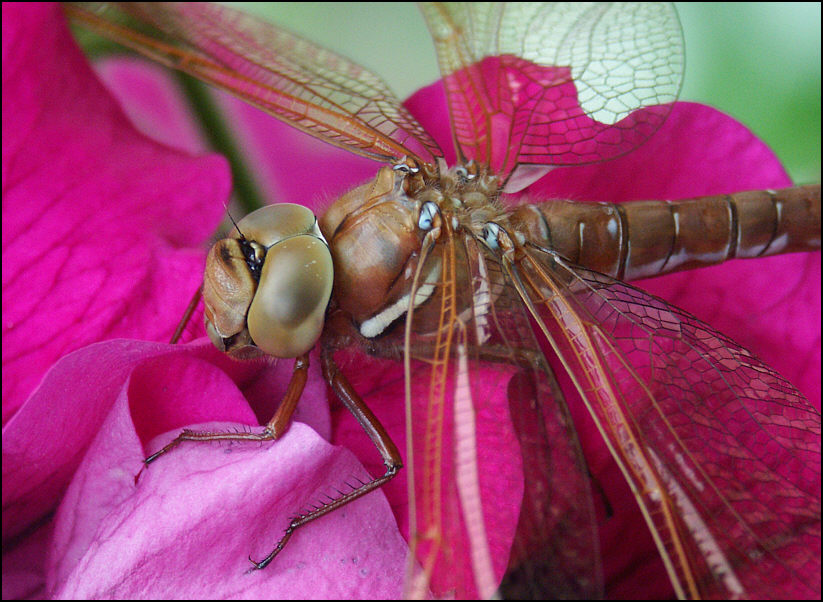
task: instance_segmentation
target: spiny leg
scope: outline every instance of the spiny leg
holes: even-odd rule
[[[178,325],[170,340],[170,344],[176,344],[179,340],[185,328],[193,315],[202,296],[203,288],[202,283],[195,292],[178,324]]]
[[[350,491],[312,511],[298,516],[292,520],[284,534],[270,554],[257,563],[249,557],[254,566],[248,572],[265,568],[281,551],[296,529],[378,488],[395,476],[402,466],[402,461],[399,451],[383,426],[339,370],[331,355],[331,351],[324,349],[321,355],[322,366],[324,377],[337,396],[355,417],[374,444],[383,458],[386,469],[384,475],[361,484]]]
[[[148,465],[175,448],[185,441],[257,441],[278,440],[288,429],[292,416],[306,384],[309,364],[308,353],[296,358],[288,389],[275,414],[261,432],[212,432],[194,431],[185,429],[176,438],[159,450],[144,460],[144,465]]]

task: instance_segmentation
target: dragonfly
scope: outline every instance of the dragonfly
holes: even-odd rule
[[[338,198],[319,220],[295,205],[272,205],[248,216],[210,250],[203,290],[207,330],[218,347],[239,357],[261,354],[296,358],[293,381],[275,416],[260,433],[185,432],[146,460],[151,463],[186,441],[278,439],[303,391],[309,351],[319,338],[324,376],[379,449],[387,471],[294,520],[267,558],[253,563],[252,570],[267,568],[299,528],[390,481],[401,468],[409,472],[410,550],[405,592],[409,597],[519,595],[594,597],[603,593],[595,505],[609,505],[586,466],[566,399],[578,395],[631,489],[678,597],[820,594],[820,414],[790,383],[740,346],[691,315],[624,282],[739,257],[820,249],[819,186],[688,200],[585,204],[561,200],[512,205],[506,200],[554,168],[609,160],[633,151],[661,128],[679,91],[683,63],[681,31],[674,8],[666,4],[425,3],[421,7],[433,38],[447,98],[457,162],[449,168],[443,151],[378,77],[357,64],[281,29],[224,6],[188,4],[68,5],[71,18],[145,55],[227,91],[321,140],[382,163],[375,177]],[[366,353],[399,369],[398,398],[405,398],[408,447],[402,455],[336,362],[350,353]],[[502,459],[513,468],[517,507],[506,535],[491,532],[483,492],[488,485],[481,442],[490,431],[509,441],[513,453]],[[483,381],[503,387],[507,408],[486,405]],[[312,265],[310,276],[293,268],[293,255]]]

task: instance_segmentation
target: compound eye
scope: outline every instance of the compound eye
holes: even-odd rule
[[[282,204],[265,207],[248,215],[238,223],[236,237],[219,240],[209,251],[203,289],[206,329],[217,348],[236,356],[245,354],[252,350],[283,358],[299,356],[309,350],[320,336],[333,282],[333,269],[330,251],[310,210],[298,205]]]
[[[435,217],[439,215],[439,208],[434,202],[427,202],[422,205],[418,222],[418,227],[425,232],[431,230],[434,224]]]
[[[495,251],[499,249],[498,236],[499,238],[500,226],[493,222],[489,222],[483,227],[482,234],[483,242],[491,249]]]
[[[296,357],[310,350],[321,335],[326,311],[333,285],[333,267],[331,255],[325,243],[313,235],[301,235],[284,240],[269,248],[256,292],[249,308],[247,320],[248,330],[254,343],[266,353],[281,358]]]

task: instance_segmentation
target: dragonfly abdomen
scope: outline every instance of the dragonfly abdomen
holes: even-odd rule
[[[584,203],[566,200],[555,200],[518,207],[512,214],[512,221],[530,240],[542,246],[547,246],[574,263],[623,280],[631,280],[720,263],[733,258],[751,258],[783,253],[820,249],[820,185],[812,185],[773,191],[753,191],[675,201],[637,201],[620,204],[606,203]]]

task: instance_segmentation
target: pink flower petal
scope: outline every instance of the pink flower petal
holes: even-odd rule
[[[506,397],[512,370],[503,367],[498,370],[485,370],[480,384],[472,391],[477,407],[477,440],[479,484],[494,571],[498,582],[504,573],[516,526],[524,487],[522,462],[511,460],[511,455],[497,451],[518,449]],[[342,371],[349,375],[351,383],[378,418],[404,458],[406,454],[405,412],[397,400],[402,398],[404,374],[403,366],[394,361],[367,357],[355,353],[341,352],[334,357]],[[444,527],[452,543],[459,541],[464,545],[461,549],[450,547],[449,552],[459,557],[454,566],[435,566],[431,586],[434,595],[456,591],[458,597],[478,597],[478,592],[470,574],[471,558],[466,554],[470,548],[464,533],[458,506],[451,505],[442,509]],[[378,475],[385,471],[382,460],[356,420],[347,411],[335,414],[334,440],[344,442],[346,447],[356,453],[371,474]],[[405,469],[381,488],[389,499],[404,537],[409,538],[408,475]],[[428,405],[429,378],[422,372],[412,381],[412,396],[415,415],[424,416]],[[440,470],[443,476],[443,487],[448,491],[453,484],[455,458],[448,452],[452,442],[446,442]],[[453,397],[449,394],[445,401],[443,432],[447,435],[454,432]],[[417,435],[414,442],[415,456],[420,463],[424,457],[425,438]],[[418,509],[417,522],[419,531],[425,532],[428,525],[424,514]],[[421,471],[417,476],[416,488],[420,496],[425,486],[421,481],[424,477]],[[445,389],[452,390],[452,382]]]
[[[372,177],[379,166],[375,161],[357,156],[307,135],[230,94],[217,90],[211,90],[218,106],[224,112],[233,136],[242,150],[244,163],[254,178],[265,203],[296,203],[304,205],[321,215],[334,199],[353,187]],[[95,65],[96,71],[140,131],[165,144],[195,152],[204,148],[188,107],[172,74],[167,70],[145,61],[116,57],[103,60]]]
[[[217,94],[219,104],[232,116],[233,131],[242,143],[244,158],[260,183],[265,202],[270,203],[288,202],[301,204],[310,208],[320,216],[333,200],[355,186],[373,177],[380,164],[374,161],[357,156],[307,135],[228,94]]]
[[[678,102],[658,132],[633,151],[609,162],[554,170],[529,189],[531,194],[583,200],[619,202],[642,199],[677,199],[712,194],[721,194],[771,186],[790,186],[791,182],[773,152],[740,123],[710,107],[689,102]]]
[[[194,154],[201,153],[208,147],[198,123],[192,114],[190,105],[182,95],[177,81],[169,70],[157,64],[151,63],[136,57],[117,57],[97,61],[94,65],[94,70],[125,112],[131,122],[140,132],[165,145]]]
[[[694,314],[754,352],[791,381],[814,403],[820,404],[820,253],[800,253],[753,260],[740,260],[713,267],[644,280],[639,286]],[[658,133],[634,152],[604,164],[554,170],[529,191],[536,196],[549,195],[572,199],[620,202],[633,199],[675,199],[748,190],[791,186],[791,182],[774,154],[746,128],[732,119],[708,107],[690,103],[677,103],[670,117]]]
[[[136,133],[97,81],[70,36],[57,6],[3,5],[3,68],[3,422],[13,415],[56,359],[96,340],[118,336],[159,340],[169,337],[186,304],[185,297],[198,289],[204,254],[201,246],[217,225],[230,184],[224,160],[214,155],[195,158],[161,147]]]
[[[57,7],[4,7],[4,151],[3,155],[4,297],[4,377],[4,407],[8,420],[3,430],[4,588],[15,595],[37,591],[44,578],[36,563],[50,554],[56,565],[50,568],[52,595],[77,582],[88,591],[98,591],[124,576],[83,570],[100,559],[94,529],[122,502],[120,486],[134,475],[145,452],[128,446],[169,429],[215,418],[254,425],[261,414],[267,421],[291,370],[289,361],[278,364],[287,371],[237,364],[218,354],[217,364],[232,364],[236,380],[245,384],[244,395],[224,391],[202,398],[207,378],[164,357],[135,341],[105,343],[70,353],[74,348],[114,335],[167,339],[202,276],[203,244],[221,215],[229,184],[224,162],[216,157],[195,160],[157,145],[136,134],[97,83],[66,32]],[[323,539],[311,548],[378,550],[377,565],[349,556],[344,571],[363,583],[382,582],[374,566],[403,567],[404,542],[387,536],[379,513],[367,500],[364,512],[379,525],[380,541],[375,545],[334,542],[322,527],[314,533]],[[335,486],[357,467],[321,442],[293,437],[279,449],[307,453],[309,459],[335,470],[309,471],[309,475],[331,476]],[[324,385],[316,377],[316,368],[297,416],[328,435],[329,424]],[[73,477],[73,493],[63,500],[55,538],[24,536],[53,510]],[[286,514],[300,510],[282,501],[278,513],[260,514],[275,542],[286,523]],[[327,586],[315,578],[305,581],[332,595],[344,582],[338,569],[325,564]],[[108,428],[114,402],[119,398],[121,415],[128,409],[131,430],[123,433],[122,420]],[[126,447],[137,460],[130,468],[112,473]],[[239,522],[223,532],[246,540],[241,524],[247,516],[238,514]],[[267,472],[268,478],[295,492],[300,484]],[[397,577],[385,580],[384,596],[396,596]],[[184,388],[166,389],[164,385],[171,372]],[[37,316],[39,297],[57,300]],[[265,481],[252,469],[242,477],[258,484]],[[9,392],[5,387],[27,381],[31,384]],[[322,491],[307,491],[316,497],[330,490],[324,481]],[[199,510],[206,516],[214,507],[205,505]],[[157,491],[140,489],[150,499]],[[173,539],[186,539],[187,533],[175,533]],[[157,541],[145,539],[143,551]],[[50,348],[37,337],[55,341]],[[45,381],[34,388],[50,365]],[[187,374],[200,377],[184,383]],[[270,544],[261,537],[260,550]],[[81,555],[87,564],[74,564]],[[275,505],[269,497],[260,504]],[[290,469],[285,475],[304,474]],[[45,297],[52,287],[57,294]]]
[[[384,497],[374,494],[297,532],[286,551],[276,561],[280,568],[245,577],[248,554],[265,557],[288,524],[289,517],[311,504],[318,504],[345,481],[366,476],[350,452],[328,444],[302,423],[295,423],[281,442],[261,444],[223,444],[222,454],[211,444],[185,444],[144,471],[136,485],[134,479],[146,454],[168,442],[176,433],[161,433],[146,448],[142,443],[158,426],[147,418],[169,419],[178,405],[188,421],[199,412],[213,419],[229,421],[203,428],[237,428],[237,424],[254,424],[255,418],[239,385],[255,387],[255,374],[267,368],[229,360],[204,341],[196,345],[177,346],[135,341],[112,341],[84,348],[58,361],[36,393],[9,423],[4,431],[4,533],[14,532],[38,519],[71,479],[56,518],[53,543],[35,553],[49,555],[47,591],[56,597],[193,597],[197,592],[210,591],[219,598],[241,590],[256,598],[276,590],[287,597],[318,595],[337,597],[362,587],[386,597],[399,595],[406,549]],[[349,516],[374,528],[355,530],[346,527]],[[73,403],[54,406],[55,396]]]
[[[135,477],[146,454],[167,443],[177,432],[160,434],[144,449],[134,409],[219,400],[202,412],[225,422],[203,424],[204,429],[224,430],[255,422],[252,412],[232,379],[249,371],[246,366],[226,359],[206,345],[173,347],[116,340],[76,352],[57,364],[42,388],[74,391],[68,381],[81,364],[88,372],[119,376],[108,386],[94,388],[106,392],[102,405],[84,408],[83,416],[98,427],[57,513],[46,588],[53,597],[195,597],[207,590],[213,597],[263,597],[276,592],[283,597],[341,597],[345,592],[397,597],[407,548],[404,541],[392,526],[394,520],[382,495],[371,495],[298,531],[275,562],[276,569],[246,575],[249,554],[260,560],[271,550],[294,514],[312,504],[318,504],[346,479],[365,477],[355,458],[343,448],[330,446],[303,423],[295,423],[281,441],[263,444],[184,444]],[[352,519],[372,528],[355,530],[346,527]],[[112,356],[114,365],[101,365],[100,356]],[[122,352],[140,349],[130,357]]]
[[[44,574],[53,535],[53,523],[45,522],[26,534],[25,538],[13,547],[4,545],[2,561],[3,565],[2,596],[5,600],[18,599],[46,599]]]
[[[571,68],[564,66],[543,66],[510,54],[485,58],[444,78],[445,87],[451,94],[449,106],[454,122],[465,125],[455,128],[455,136],[465,156],[490,166],[493,171],[508,173],[522,160],[543,164],[543,159],[550,157],[550,165],[575,165],[608,159],[626,153],[649,137],[666,117],[669,105],[660,104],[635,111],[611,125],[591,118],[581,106]],[[481,92],[487,100],[491,116],[486,119],[476,119],[482,105],[465,92],[481,85]]]
[[[68,597],[134,597],[271,596],[397,596],[405,563],[405,546],[380,494],[373,494],[300,530],[275,564],[288,570],[243,575],[246,554],[265,556],[293,513],[362,470],[345,451],[331,447],[298,422],[282,441],[247,452],[243,446],[184,445],[144,473],[136,487],[132,477],[146,451],[162,446],[180,427],[216,420],[247,425],[266,422],[288,379],[289,362],[280,362],[275,369],[235,365],[198,345],[175,348],[115,340],[65,355],[85,344],[115,336],[161,340],[167,336],[202,274],[202,251],[192,249],[212,233],[228,188],[223,164],[214,158],[193,159],[157,147],[132,131],[114,104],[104,96],[51,9],[3,5],[3,159],[4,423],[24,404],[4,429],[4,537],[30,528],[57,504],[71,480],[56,521],[54,543],[42,534],[4,552],[4,578],[15,566],[14,581],[4,579],[4,593],[38,592],[38,576],[26,575],[20,558],[48,556],[48,593]],[[676,105],[672,117],[655,137],[631,154],[607,164],[556,170],[530,188],[530,195],[602,200],[663,197],[676,198],[786,184],[785,174],[769,151],[733,120],[699,105]],[[707,319],[720,329],[800,378],[799,386],[820,402],[820,254],[732,263],[746,267],[740,274],[725,266],[670,276],[640,284]],[[320,209],[343,190],[372,175],[375,165],[317,142],[270,119],[235,101],[225,100],[240,115],[237,125],[272,202],[299,202]],[[604,486],[617,514],[604,525],[603,541],[612,595],[665,594],[669,588],[649,540],[641,538],[636,506],[599,440],[582,419],[577,423],[592,471]],[[356,370],[356,383],[403,451],[402,374],[374,359]],[[446,148],[451,141],[441,84],[420,91],[408,103]],[[371,443],[346,413],[335,412],[334,440],[370,459],[369,472],[381,475],[382,465]],[[329,434],[325,387],[315,372],[299,412],[319,433]],[[406,524],[408,498],[402,475],[383,488],[401,525]],[[166,116],[147,115],[148,131],[171,119],[175,138],[189,138],[172,99]],[[504,513],[515,506],[494,490],[496,482],[484,487],[484,503]],[[511,520],[495,516],[489,528],[506,550]],[[505,399],[489,374],[489,407],[505,407]],[[513,467],[488,465],[493,472]]]

